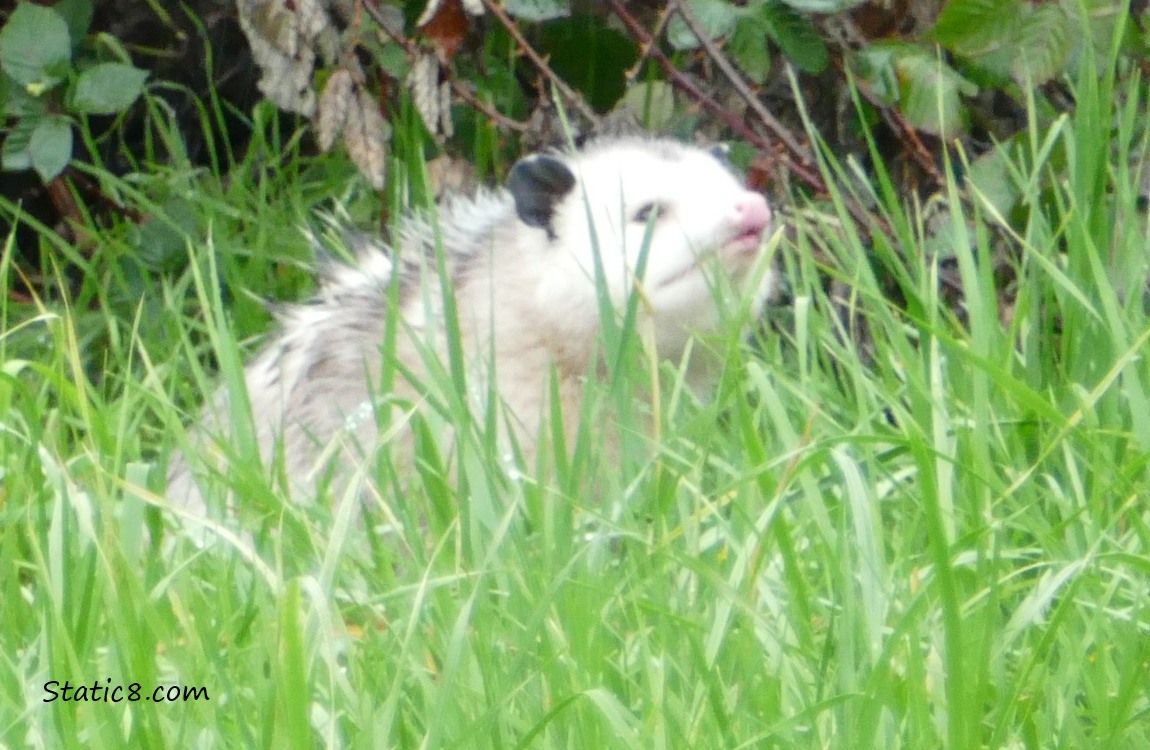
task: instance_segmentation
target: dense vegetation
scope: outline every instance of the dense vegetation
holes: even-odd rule
[[[586,14],[554,19],[566,2],[504,3],[508,18],[456,15],[418,26],[419,13],[383,3],[346,4],[375,13],[331,27],[357,53],[315,65],[316,110],[294,120],[267,102],[239,107],[212,88],[183,109],[157,73],[132,98],[101,85],[110,65],[150,69],[144,49],[89,31],[101,21],[77,1],[21,13],[60,13],[69,41],[11,71],[12,12],[0,37],[7,168],[24,168],[51,199],[46,213],[31,215],[8,193],[0,294],[0,742],[8,747],[243,746],[343,747],[1102,748],[1150,746],[1150,375],[1145,162],[1150,142],[1142,19],[1125,4],[969,1],[905,6],[901,15],[858,3],[709,1],[673,15],[661,3],[575,3]],[[712,341],[728,364],[713,400],[695,401],[674,371],[635,369],[596,397],[625,400],[629,380],[659,383],[657,434],[625,444],[619,461],[602,462],[594,435],[525,476],[506,471],[483,414],[452,413],[466,459],[452,483],[427,418],[414,485],[361,511],[356,498],[287,505],[272,479],[244,478],[250,537],[176,516],[163,501],[164,465],[216,382],[232,383],[270,320],[262,299],[297,299],[308,293],[310,249],[300,228],[336,205],[361,225],[433,198],[432,148],[464,155],[480,176],[499,173],[521,145],[565,136],[551,77],[573,128],[590,131],[623,101],[636,119],[682,135],[695,131],[737,139],[736,156],[785,208],[785,228],[771,241],[791,288],[751,340]],[[355,144],[348,117],[318,121],[328,82],[357,75],[387,123],[379,140]],[[448,62],[454,134],[442,134],[408,76],[421,51],[459,39]],[[95,689],[136,684],[150,698],[154,687],[205,688],[197,700],[115,702]],[[771,121],[715,77],[721,58],[774,117]],[[589,45],[602,52],[592,75],[570,60]],[[367,34],[378,14],[392,33]]]

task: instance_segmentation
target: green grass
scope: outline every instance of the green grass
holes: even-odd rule
[[[869,253],[836,201],[795,211],[797,233],[782,249],[794,297],[784,325],[748,347],[725,342],[726,370],[712,402],[696,403],[664,369],[657,438],[624,439],[621,457],[608,461],[591,432],[524,478],[507,474],[490,436],[495,415],[470,415],[456,402],[418,417],[420,469],[404,496],[383,496],[362,524],[356,500],[287,508],[257,475],[249,539],[233,538],[203,549],[164,509],[162,468],[219,369],[232,378],[268,320],[258,297],[296,298],[306,291],[306,244],[297,229],[313,207],[336,195],[362,217],[371,209],[350,169],[336,158],[304,158],[265,121],[254,149],[229,180],[176,165],[123,179],[95,173],[116,195],[165,224],[183,253],[190,238],[194,271],[163,275],[137,262],[137,226],[102,230],[94,260],[68,255],[86,273],[77,293],[26,304],[0,298],[0,747],[800,748],[1150,748],[1150,369],[1145,284],[1148,238],[1129,161],[1146,153],[1145,87],[1135,82],[1114,96],[1106,76],[1078,90],[1079,114],[1025,140],[1010,161],[1011,179],[1027,210],[1005,223],[988,202],[962,207],[952,180],[950,244],[966,289],[967,326],[959,326],[937,290],[938,268],[917,252],[923,232],[916,208],[879,183],[876,203],[893,230]],[[211,700],[166,703],[44,702],[50,682],[204,686]],[[874,334],[873,364],[860,359],[823,288],[826,277],[849,280]],[[1004,230],[1020,248],[1017,304],[1003,323],[988,262],[995,237]],[[444,421],[461,425],[461,476],[452,484],[434,439]],[[896,266],[905,311],[888,301],[872,271]],[[0,281],[7,290],[16,273],[6,246]],[[624,366],[617,382],[651,377]]]

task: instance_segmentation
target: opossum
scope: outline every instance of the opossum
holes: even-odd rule
[[[469,399],[481,408],[493,393],[520,446],[529,452],[552,407],[549,397],[556,382],[560,412],[568,427],[579,419],[585,379],[600,374],[602,314],[618,315],[636,293],[640,329],[649,331],[659,358],[680,361],[692,336],[719,332],[723,318],[719,288],[762,299],[775,286],[775,271],[760,264],[772,213],[763,195],[744,188],[721,154],[670,140],[629,138],[593,142],[577,152],[529,155],[511,168],[506,188],[447,199],[435,217],[408,215],[392,248],[360,247],[354,265],[326,265],[316,300],[282,309],[279,332],[246,369],[245,377],[260,454],[266,465],[281,459],[294,494],[314,493],[322,464],[334,462],[336,479],[363,465],[387,436],[399,464],[410,460],[412,435],[380,428],[383,409],[395,416],[421,402],[420,387],[429,377],[429,360],[448,360],[449,299],[453,299]],[[231,408],[228,395],[220,392],[191,434],[205,456],[224,457]],[[202,513],[206,504],[186,458],[177,455],[169,471],[168,500]],[[687,369],[696,381],[706,381],[705,367]],[[391,372],[389,391],[381,392],[383,372]]]

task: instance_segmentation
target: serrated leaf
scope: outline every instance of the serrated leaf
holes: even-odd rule
[[[687,4],[690,11],[711,40],[729,35],[734,29],[742,10],[726,0],[690,0]],[[677,13],[668,21],[666,34],[668,41],[677,49],[692,49],[700,46],[700,41],[682,18]]]
[[[829,53],[825,43],[810,20],[799,14],[782,2],[769,2],[762,5],[760,15],[766,25],[769,34],[786,56],[790,60],[802,71],[816,74],[822,72],[829,62]]]
[[[755,83],[762,84],[769,74],[771,65],[770,51],[766,43],[767,27],[760,19],[753,17],[746,17],[739,22],[727,46],[727,50],[744,73]]]
[[[1020,84],[1039,85],[1059,75],[1064,71],[1074,45],[1071,20],[1063,7],[1055,3],[1036,6],[1022,21],[1018,37],[1017,56],[1012,67],[1012,75]]]
[[[827,14],[837,13],[857,7],[863,4],[868,0],[782,0],[787,5],[801,12]]]
[[[511,16],[529,21],[544,21],[571,16],[570,2],[566,0],[505,0],[502,4],[504,8]]]
[[[919,129],[947,138],[952,137],[965,128],[967,111],[961,100],[961,95],[973,96],[979,89],[947,65],[935,54],[916,45],[894,41],[870,44],[860,52],[858,72],[861,80],[870,85],[873,91],[890,104],[896,104],[911,125]]]
[[[73,136],[71,124],[63,117],[45,117],[38,122],[31,135],[28,149],[31,160],[31,165],[37,172],[43,181],[47,183],[60,174],[71,160]]]
[[[148,75],[146,71],[121,63],[104,63],[93,66],[82,72],[77,81],[71,99],[71,108],[78,112],[88,114],[114,114],[126,110],[142,92],[144,83]]]
[[[17,6],[0,32],[0,67],[18,83],[33,90],[49,89],[62,78],[61,73],[66,70],[71,58],[71,42],[67,24],[61,16],[52,9],[26,2]]]
[[[1012,0],[950,0],[945,6],[930,34],[932,38],[949,50],[960,56],[975,59],[994,54],[1018,44],[1017,31],[1023,15],[1023,4]]]
[[[965,129],[967,112],[961,100],[960,94],[974,95],[978,90],[935,55],[919,54],[910,54],[896,59],[895,67],[900,86],[901,110],[911,124],[917,128],[947,138],[953,137]]]
[[[1012,0],[950,0],[946,4],[933,29],[927,34],[927,38],[936,41],[948,50],[964,60],[972,73],[991,86],[1002,86],[1010,84],[1012,67],[1018,52],[1018,32],[1024,10],[1023,4]]]

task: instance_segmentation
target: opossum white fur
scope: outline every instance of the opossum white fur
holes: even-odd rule
[[[579,418],[584,378],[594,373],[601,328],[595,257],[615,311],[623,309],[637,282],[636,265],[645,246],[648,260],[639,284],[641,327],[653,331],[659,357],[679,361],[692,335],[716,332],[722,323],[714,276],[725,274],[730,290],[762,295],[745,287],[760,257],[771,214],[764,197],[743,187],[718,154],[672,141],[635,138],[596,142],[575,153],[529,156],[512,169],[507,188],[449,200],[438,210],[438,220],[407,216],[394,251],[361,248],[355,266],[328,265],[316,300],[281,311],[281,331],[244,371],[261,456],[267,464],[279,453],[296,494],[313,492],[312,478],[318,459],[333,456],[345,473],[378,447],[380,437],[375,414],[385,405],[419,403],[418,389],[396,372],[392,393],[379,393],[383,357],[393,357],[419,381],[426,378],[428,350],[446,362],[447,351],[439,266],[441,257],[454,297],[471,395],[495,392],[515,425],[518,443],[530,450],[543,418],[551,412],[548,396],[552,370],[556,373],[561,412],[569,426]],[[186,459],[177,456],[169,473],[168,499],[198,512],[205,503]],[[228,396],[221,393],[206,410],[195,439],[199,444],[228,435]],[[393,352],[383,352],[389,309],[398,309]],[[392,436],[398,462],[410,451],[411,437],[401,432]],[[774,285],[773,270],[757,275],[767,289]]]

